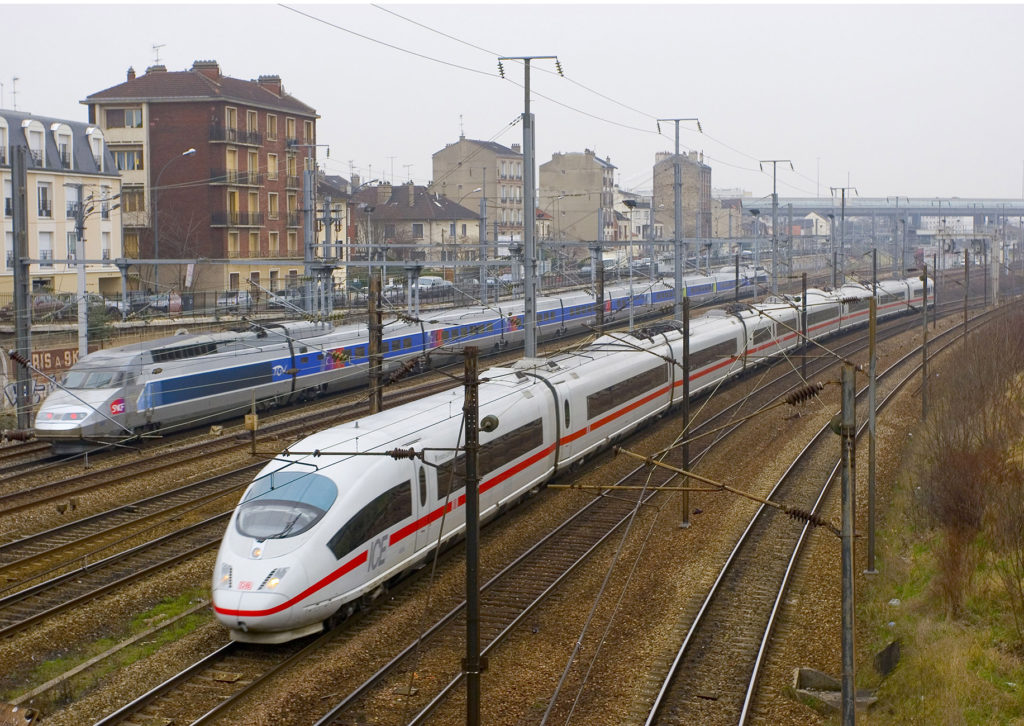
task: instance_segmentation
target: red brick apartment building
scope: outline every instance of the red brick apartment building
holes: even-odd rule
[[[185,265],[160,265],[160,287],[193,290],[238,289],[250,278],[273,290],[302,274],[303,248],[302,189],[304,164],[316,136],[316,111],[285,92],[279,75],[265,75],[252,82],[223,75],[217,61],[195,61],[189,70],[173,72],[160,65],[151,66],[141,77],[129,68],[126,81],[86,97],[90,123],[102,129],[122,177],[121,202],[123,217],[125,257],[143,259],[196,259],[227,260],[227,264],[197,264],[189,277]],[[154,277],[152,265],[137,270],[141,283],[151,287]]]

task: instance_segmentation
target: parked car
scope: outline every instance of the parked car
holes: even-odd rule
[[[108,314],[125,316],[142,311],[150,306],[149,295],[143,291],[133,290],[128,290],[126,300],[116,299],[107,301],[107,306]]]
[[[267,300],[267,306],[282,308],[286,310],[294,310],[294,308],[302,308],[304,300],[304,291],[297,288],[289,288],[269,293]]]
[[[438,298],[452,295],[453,291],[453,287],[452,283],[440,277],[434,276],[420,276],[417,281],[416,286],[418,289],[420,299],[427,299]]]
[[[177,293],[171,292],[155,294],[149,296],[149,308],[156,312],[171,314],[176,313],[180,313],[182,309],[182,299]]]
[[[253,302],[252,297],[248,291],[244,290],[235,290],[222,293],[217,297],[217,308],[234,311],[251,308]]]
[[[66,303],[57,296],[47,293],[31,295],[31,316],[32,320],[51,319],[59,319],[65,311]],[[15,315],[14,305],[13,301],[0,309],[0,319],[13,320]]]

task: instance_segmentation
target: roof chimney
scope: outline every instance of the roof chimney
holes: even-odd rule
[[[161,64],[157,64],[159,65],[155,65],[149,66],[146,70],[146,74],[155,73],[159,73],[166,72],[166,66]]]
[[[260,75],[257,81],[258,85],[280,97],[283,93],[283,89],[280,75]]]
[[[408,193],[408,205],[410,208],[415,206],[415,188],[414,183],[410,181],[407,185]]]
[[[511,146],[511,150],[515,153],[521,153],[521,145],[517,143],[513,143]]]
[[[351,175],[350,186],[350,194],[355,192],[359,188],[360,184],[360,176],[354,173]]]
[[[133,81],[136,77],[136,73],[134,67],[130,66],[127,72],[127,81]]]
[[[376,188],[376,196],[377,204],[380,205],[386,204],[390,200],[392,192],[392,188],[390,183],[380,183]]]
[[[220,72],[219,63],[214,60],[195,60],[191,70],[197,72],[214,81],[218,81],[220,77]]]

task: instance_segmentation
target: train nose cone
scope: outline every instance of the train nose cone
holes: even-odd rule
[[[290,617],[285,596],[281,594],[266,592],[226,591],[220,590],[214,592],[214,609],[218,619],[227,627],[244,631],[253,630],[259,631],[286,628]]]

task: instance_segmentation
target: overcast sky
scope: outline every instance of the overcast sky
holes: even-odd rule
[[[672,124],[655,125],[657,117],[699,117],[703,134],[690,122],[682,124],[681,147],[704,152],[715,188],[744,188],[757,198],[771,193],[771,174],[758,169],[760,159],[790,159],[796,170],[779,164],[779,196],[829,196],[829,187],[854,186],[861,196],[942,196],[1016,198],[1024,197],[1024,88],[1021,84],[1024,5],[942,5],[450,4],[339,4],[285,5],[239,3],[228,5],[78,5],[1,4],[0,78],[3,107],[21,111],[85,121],[84,97],[124,81],[129,65],[141,75],[156,57],[171,71],[187,70],[195,59],[217,59],[223,74],[244,79],[278,73],[287,91],[319,112],[318,141],[331,149],[319,156],[326,173],[425,183],[431,178],[431,154],[460,135],[509,145],[522,142],[523,66],[506,61],[504,81],[498,76],[497,56],[558,55],[566,78],[557,76],[553,60],[535,60],[531,77],[538,167],[555,153],[593,149],[618,167],[618,182],[624,189],[649,190],[654,153],[673,149]]]

